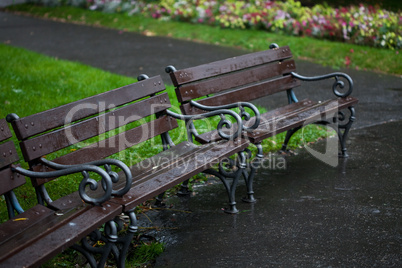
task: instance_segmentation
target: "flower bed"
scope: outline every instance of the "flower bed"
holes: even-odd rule
[[[402,45],[402,12],[397,13],[381,9],[377,7],[364,5],[335,8],[324,5],[316,5],[311,8],[301,6],[300,2],[292,0],[283,2],[279,1],[263,1],[251,0],[247,1],[221,0],[182,0],[178,1],[172,0],[149,1],[119,0],[32,0],[43,3],[65,3],[77,6],[84,6],[93,10],[101,10],[107,12],[122,12],[130,14],[142,13],[146,16],[164,20],[172,20],[213,25],[218,25],[225,28],[256,29],[265,30],[271,32],[279,32],[299,36],[306,36],[390,49],[400,49]]]

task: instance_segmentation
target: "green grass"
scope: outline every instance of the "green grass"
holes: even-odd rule
[[[295,37],[255,30],[224,29],[209,26],[170,21],[162,21],[144,17],[140,15],[130,16],[126,14],[110,14],[71,7],[44,7],[25,4],[8,7],[8,11],[16,11],[50,19],[55,19],[66,22],[71,22],[92,25],[151,35],[165,36],[176,38],[245,49],[251,51],[258,51],[268,49],[269,44],[275,42],[281,46],[286,45],[290,46],[296,58],[311,61],[337,69],[346,67],[346,56],[350,59],[349,68],[354,68],[398,75],[402,75],[402,62],[397,51],[355,45],[328,41],[305,37]]]

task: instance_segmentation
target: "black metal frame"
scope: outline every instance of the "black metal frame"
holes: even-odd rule
[[[295,72],[289,73],[296,79],[309,82],[313,81],[317,81],[326,79],[335,78],[335,81],[332,86],[332,90],[335,96],[339,98],[346,98],[352,94],[354,85],[351,77],[345,73],[337,72],[332,73],[319,76],[308,77],[300,75]],[[341,147],[341,151],[339,157],[345,158],[348,157],[346,146],[346,140],[350,129],[352,125],[356,118],[355,115],[355,110],[353,106],[348,107],[350,113],[349,120],[343,124],[338,123],[346,120],[345,112],[339,111],[338,116],[334,116],[332,119],[322,120],[317,121],[316,124],[328,126],[334,129],[337,133]],[[281,149],[281,151],[286,151],[287,145],[291,138],[301,127],[297,127],[288,131],[287,131],[285,139]],[[297,98],[293,91],[293,89],[289,89],[287,92],[289,104],[298,102]],[[342,93],[337,89],[339,88],[343,89],[345,86],[345,82],[339,79],[342,78],[346,80],[348,87],[346,92]],[[273,43],[268,47],[271,49],[276,49],[280,47],[277,44]]]
[[[112,190],[112,180],[108,173],[102,169],[98,167],[91,165],[86,164],[84,165],[79,165],[68,167],[60,170],[45,172],[38,172],[24,169],[18,166],[11,166],[13,172],[16,172],[25,176],[33,178],[51,178],[63,176],[72,174],[77,173],[82,173],[83,177],[84,177],[79,186],[79,193],[81,198],[87,203],[99,206],[104,202],[111,198]],[[85,192],[85,189],[88,185],[91,190],[96,190],[98,187],[98,182],[90,178],[89,172],[93,172],[98,174],[102,177],[101,182],[103,188],[105,192],[103,196],[99,198],[95,198],[91,197]]]
[[[124,223],[121,217],[116,217],[112,220],[104,224],[103,232],[97,229],[82,239],[80,244],[74,244],[71,248],[79,252],[87,259],[88,263],[92,268],[99,267],[104,267],[109,256],[113,254],[117,267],[124,267],[127,254],[132,240],[138,229],[137,224],[137,219],[133,209],[125,213],[128,217],[130,221],[126,232],[122,232],[124,225]],[[99,245],[97,241],[101,241],[104,245]]]

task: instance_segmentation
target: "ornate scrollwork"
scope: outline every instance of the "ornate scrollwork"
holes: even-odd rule
[[[239,102],[226,105],[218,106],[208,106],[197,103],[199,102],[194,101],[190,101],[191,105],[197,108],[207,111],[213,111],[221,109],[226,109],[239,108],[240,110],[240,117],[241,117],[243,121],[247,121],[247,122],[252,118],[250,114],[246,112],[244,107],[247,107],[252,110],[255,115],[254,117],[255,119],[254,124],[250,126],[242,125],[242,129],[246,130],[247,131],[251,131],[257,128],[260,123],[260,113],[258,109],[253,104],[246,102]]]
[[[111,190],[111,194],[117,196],[121,196],[128,192],[131,187],[132,181],[132,175],[130,169],[122,161],[114,159],[104,159],[95,161],[87,163],[83,165],[100,166],[104,166],[107,173],[112,183],[117,183],[121,181],[121,180],[117,172],[112,171],[111,166],[112,165],[117,167],[123,171],[125,175],[125,183],[123,188],[116,190],[112,188]],[[43,158],[41,158],[41,162],[46,165],[54,169],[62,170],[64,169],[68,169],[72,167],[78,167],[82,165],[64,165],[53,162]],[[109,184],[104,184],[104,180],[102,180],[102,186],[105,191]]]
[[[218,168],[219,168],[219,173],[228,178],[234,178],[236,174],[237,168],[236,169],[236,164],[234,160],[229,158],[225,158],[227,159],[220,160]]]
[[[51,178],[63,176],[80,172],[82,173],[84,177],[79,186],[79,193],[82,199],[87,203],[96,205],[100,205],[111,198],[112,190],[112,181],[109,175],[102,169],[96,166],[90,165],[78,165],[72,166],[60,170],[45,172],[37,172],[24,169],[20,167],[13,166],[13,171],[17,172],[25,176],[33,178]],[[90,190],[94,191],[98,189],[98,184],[95,180],[91,179],[88,172],[93,172],[99,174],[101,177],[102,183],[104,186],[104,192],[102,196],[95,198],[89,196],[85,191],[88,185]]]
[[[352,93],[353,89],[353,81],[350,76],[344,73],[336,72],[337,73],[332,73],[320,76],[308,77],[302,76],[294,72],[290,72],[292,76],[303,81],[316,81],[331,78],[335,78],[335,81],[332,87],[333,93],[338,97],[344,98],[348,96]],[[343,93],[338,90],[338,88],[344,89],[345,85],[344,81],[340,80],[340,77],[344,78],[347,82],[348,83],[348,87],[347,91]]]
[[[218,124],[217,129],[219,135],[224,139],[229,140],[233,140],[240,136],[242,131],[242,120],[240,116],[236,113],[230,110],[220,109],[221,110],[216,110],[208,112],[198,115],[183,115],[175,113],[169,110],[166,110],[168,115],[181,120],[185,120],[189,122],[196,120],[214,116],[219,115],[221,119]],[[225,118],[224,114],[234,117],[237,123],[237,127],[236,131],[228,133],[223,131],[223,127],[228,128],[232,128],[233,124]]]
[[[104,267],[108,258],[112,252],[115,257],[118,257],[118,250],[115,243],[117,242],[118,238],[117,231],[118,233],[117,227],[114,221],[110,221],[105,224],[104,229],[104,234],[98,229],[95,230],[86,237],[81,240],[81,244],[74,244],[71,248],[81,253],[86,259],[91,267]],[[101,256],[96,259],[96,255]]]

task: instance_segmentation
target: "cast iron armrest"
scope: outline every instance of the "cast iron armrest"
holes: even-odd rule
[[[84,178],[80,183],[79,188],[79,193],[81,198],[87,203],[100,206],[104,202],[105,202],[111,198],[112,190],[112,181],[111,177],[107,173],[107,172],[97,166],[84,164],[86,165],[77,165],[64,168],[60,170],[51,171],[47,172],[38,172],[24,169],[16,165],[12,165],[12,171],[16,172],[25,176],[33,178],[51,178],[68,175],[76,173],[81,172]],[[95,180],[90,178],[89,172],[93,172],[99,174],[102,178],[101,182],[104,192],[103,196],[96,198],[90,197],[85,190],[87,185],[94,192],[98,187],[98,182]]]
[[[132,182],[132,175],[130,170],[126,164],[119,160],[115,159],[103,159],[83,164],[84,165],[89,165],[98,167],[103,165],[105,169],[112,182],[112,183],[116,183],[120,180],[118,173],[111,170],[111,165],[117,166],[119,168],[124,172],[125,176],[125,185],[122,189],[114,190],[112,186],[111,194],[115,196],[122,196],[130,190]],[[68,169],[74,167],[81,166],[83,165],[65,165],[56,163],[48,160],[44,158],[41,158],[41,162],[45,165],[49,167],[57,170],[61,170]]]
[[[344,98],[348,96],[352,93],[353,89],[353,81],[350,76],[344,73],[338,72],[328,74],[319,76],[308,77],[300,75],[294,72],[290,72],[292,76],[303,81],[315,81],[322,80],[330,78],[335,78],[335,81],[332,87],[333,93],[338,97]],[[340,81],[340,77],[344,78],[347,81],[348,85],[348,90],[344,93],[339,92],[336,87],[344,88],[345,84],[341,79]],[[271,43],[269,47],[271,49],[278,49],[279,47],[280,46],[275,43]],[[293,96],[291,97],[295,98],[294,94],[292,94]]]
[[[338,97],[344,98],[348,96],[352,93],[353,89],[353,81],[350,76],[344,73],[337,72],[319,76],[308,77],[300,75],[294,72],[290,72],[292,76],[303,81],[315,81],[327,79],[331,78],[335,78],[335,81],[332,87],[333,93]],[[345,93],[341,93],[337,88],[338,87],[342,89],[346,86],[345,85],[344,81],[340,80],[341,77],[345,79],[348,84],[348,87],[346,92]]]
[[[233,140],[240,136],[243,129],[242,126],[243,126],[241,117],[233,111],[224,109],[216,110],[197,115],[184,115],[175,113],[169,110],[166,110],[168,115],[177,119],[185,120],[189,123],[187,127],[191,125],[193,127],[192,121],[195,120],[202,119],[218,115],[222,118],[221,119],[218,124],[217,129],[218,133],[223,139],[228,140]],[[237,127],[236,131],[229,134],[223,132],[222,128],[225,127],[229,129],[233,127],[233,123],[225,118],[224,114],[234,117],[237,123]]]

